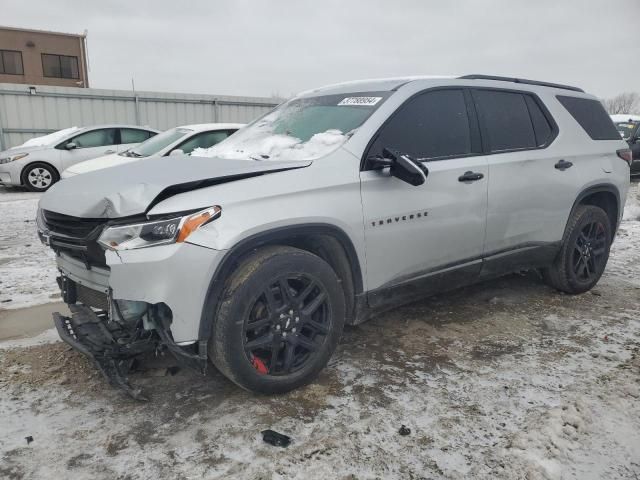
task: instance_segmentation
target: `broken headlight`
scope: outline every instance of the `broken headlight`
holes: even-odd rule
[[[160,245],[184,242],[189,235],[201,226],[206,224],[220,216],[221,208],[214,206],[189,215],[172,218],[122,226],[113,226],[105,229],[98,240],[98,243],[111,250],[128,250]]]

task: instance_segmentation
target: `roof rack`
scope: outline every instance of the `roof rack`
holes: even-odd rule
[[[482,80],[490,80],[503,81],[517,83],[550,87],[580,92],[585,93],[581,88],[565,85],[546,82],[518,78],[476,74],[472,74],[459,77],[459,79]]]

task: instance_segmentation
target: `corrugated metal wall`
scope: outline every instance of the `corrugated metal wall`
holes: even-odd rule
[[[109,123],[118,123],[149,126],[162,130],[183,124],[222,122],[248,122],[267,112],[277,104],[278,100],[265,98],[150,92],[137,92],[129,91],[40,86],[32,87],[19,84],[0,84],[0,151],[21,144],[29,138],[73,126],[84,126]]]

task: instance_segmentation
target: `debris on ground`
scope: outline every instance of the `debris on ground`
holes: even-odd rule
[[[401,426],[398,433],[402,436],[407,436],[411,434],[411,429],[405,426],[406,425],[401,425]]]
[[[274,431],[269,429],[268,429],[261,432],[263,436],[263,441],[270,444],[274,446],[283,447],[287,447],[291,442],[291,438],[288,436]]]

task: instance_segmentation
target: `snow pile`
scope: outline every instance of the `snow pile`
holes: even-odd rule
[[[41,194],[10,190],[0,187],[0,216],[5,224],[0,231],[0,309],[8,309],[21,308],[60,300],[58,287],[56,283],[57,271],[54,252],[42,244],[38,238],[35,220],[38,202]]]
[[[640,220],[640,200],[638,197],[638,185],[634,183],[631,183],[625,206],[623,214],[623,221],[628,221],[630,220],[635,221]]]
[[[331,129],[312,136],[307,142],[303,142],[299,139],[288,135],[267,133],[264,135],[246,138],[241,141],[235,141],[223,142],[208,149],[196,149],[191,155],[201,157],[216,157],[232,159],[275,160],[303,160],[317,158],[327,154],[343,143],[348,137],[336,129]]]
[[[613,122],[626,122],[630,120],[635,121],[640,121],[640,115],[630,114],[614,114],[610,116]]]
[[[47,135],[36,137],[28,140],[21,145],[11,148],[16,149],[28,147],[50,146],[55,144],[62,140],[69,135],[78,130],[80,130],[80,128],[76,126],[60,130]]]

